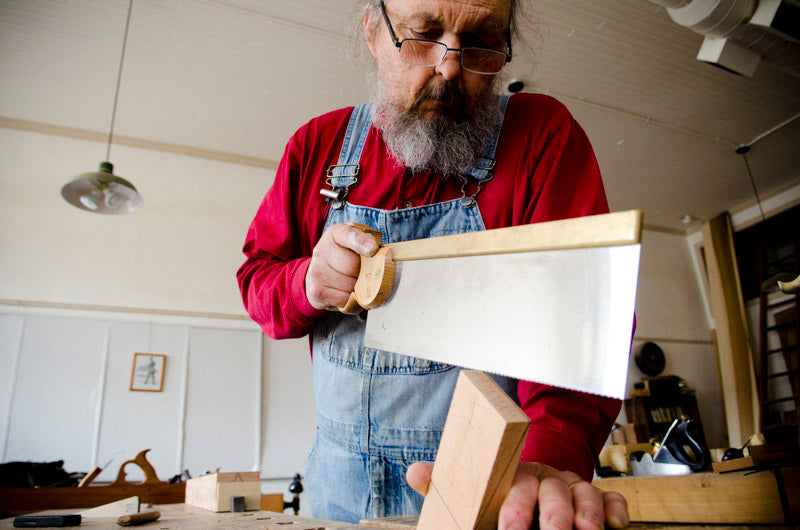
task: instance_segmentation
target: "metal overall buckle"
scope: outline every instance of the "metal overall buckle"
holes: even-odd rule
[[[494,177],[493,173],[496,163],[494,159],[491,159],[491,163],[488,167],[482,166],[476,166],[476,169],[487,170],[487,176],[483,179],[479,179],[469,178],[469,176],[461,175],[458,177],[462,183],[461,189],[462,195],[460,198],[461,204],[468,209],[474,207],[477,203],[477,196],[480,192],[484,184],[490,182]],[[470,180],[477,180],[477,185],[473,195],[467,195],[467,187]]]
[[[359,181],[358,176],[360,172],[360,164],[336,164],[328,167],[326,174],[326,184],[332,189],[321,189],[320,194],[325,197],[327,201],[331,203],[331,208],[338,209],[344,205],[344,201],[348,194],[351,188],[356,187]],[[352,178],[351,182],[344,186],[338,186],[334,185],[334,179],[341,179]],[[352,168],[350,172],[339,175],[334,175],[334,171],[337,167],[346,168]]]

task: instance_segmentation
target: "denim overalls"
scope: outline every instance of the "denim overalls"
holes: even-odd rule
[[[453,366],[363,347],[364,315],[347,315],[337,312],[326,312],[312,333],[314,386],[318,418],[317,438],[309,458],[306,479],[308,497],[314,517],[352,523],[364,518],[417,514],[424,499],[407,485],[404,475],[409,464],[418,461],[434,461],[459,369]],[[481,230],[485,227],[474,197],[466,197],[421,207],[388,211],[351,204],[343,200],[333,200],[325,226],[352,221],[370,226],[383,234],[382,243],[387,243]],[[355,107],[350,120],[338,162],[328,183],[335,189],[345,189],[356,181],[351,170],[358,164],[371,121],[371,104]],[[469,174],[481,184],[490,180],[495,149],[508,97],[498,97],[500,111],[494,139],[485,159],[481,159]],[[496,376],[498,383],[516,400],[516,380]],[[476,307],[476,322],[481,318]]]

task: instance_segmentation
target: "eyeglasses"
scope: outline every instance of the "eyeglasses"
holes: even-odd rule
[[[445,43],[437,41],[410,38],[401,40],[397,38],[386,12],[384,1],[380,0],[380,5],[382,14],[394,44],[398,48],[402,60],[408,64],[418,66],[435,66],[441,62],[449,51],[458,52],[461,65],[464,69],[474,73],[489,75],[498,73],[506,63],[510,62],[512,57],[510,27],[507,31],[508,53],[500,51],[477,47],[449,48]]]

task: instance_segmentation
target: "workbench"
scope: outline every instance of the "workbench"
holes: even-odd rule
[[[335,522],[264,511],[254,511],[238,513],[217,513],[183,504],[157,505],[147,509],[161,511],[161,517],[158,521],[139,526],[143,529],[171,530],[242,529],[281,530],[344,530],[373,528],[382,528],[386,530],[409,530],[414,528],[415,516],[366,521],[359,525]],[[629,528],[646,530],[678,527],[682,530],[699,528],[710,529],[728,529],[745,530],[749,528],[764,530],[768,528],[785,528],[781,526],[731,526],[640,524],[632,524]],[[122,529],[116,523],[116,518],[84,518],[79,528]],[[0,520],[0,528],[13,528],[13,518]],[[63,510],[52,510],[44,513],[49,514],[61,514],[70,513]]]
[[[142,508],[142,511],[158,510],[161,514],[160,520],[134,528],[167,530],[182,529],[200,530],[205,529],[250,529],[285,530],[289,529],[300,530],[312,529],[339,530],[359,528],[358,525],[339,523],[266,511],[232,512],[217,513],[181,503],[179,504],[156,505],[151,508]],[[106,517],[92,518],[84,517],[79,528],[90,528],[121,529],[116,523],[116,517]],[[13,528],[13,518],[0,520],[0,528]],[[60,514],[75,513],[62,510],[49,510],[41,514]]]
[[[157,521],[142,525],[137,528],[165,530],[200,530],[224,528],[239,529],[282,530],[349,530],[359,528],[382,528],[386,530],[412,530],[415,526],[417,516],[393,517],[363,521],[361,525],[337,522],[266,511],[257,511],[234,513],[230,512],[218,513],[180,503],[182,504],[162,504],[142,509],[143,511],[158,510],[162,517]],[[759,525],[754,526],[693,524],[656,524],[632,523],[629,528],[645,530],[676,528],[683,530],[702,528],[707,530],[726,529],[746,530],[751,528],[761,530],[772,528],[788,528],[782,525],[769,526]],[[84,517],[79,528],[93,528],[122,529],[116,523],[116,517],[100,517],[92,518]],[[14,528],[13,518],[0,520],[0,528]],[[49,510],[41,514],[65,514],[74,512],[62,510]]]

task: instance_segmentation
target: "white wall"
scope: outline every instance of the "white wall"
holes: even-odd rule
[[[76,139],[0,128],[0,281],[0,300],[77,304],[245,316],[234,275],[242,261],[241,247],[250,221],[275,174],[270,170],[115,145],[110,153],[117,174],[132,181],[144,197],[144,207],[133,215],[103,216],[79,210],[61,198],[59,189],[75,175],[96,169],[106,150],[101,144]]]
[[[726,447],[726,430],[717,359],[704,306],[701,286],[695,273],[689,240],[684,235],[647,229],[643,231],[640,273],[637,294],[637,323],[628,375],[628,390],[644,376],[635,365],[633,354],[642,343],[652,341],[661,346],[667,360],[664,374],[679,375],[695,391],[707,441],[711,447]],[[625,419],[624,410],[621,419]]]
[[[97,464],[105,468],[97,481],[113,481],[120,466],[143,449],[151,448],[148,458],[163,481],[188,468],[193,477],[218,467],[225,471],[261,470],[263,478],[287,479],[297,472],[304,473],[306,455],[314,436],[315,416],[311,391],[310,361],[306,340],[269,342],[255,326],[232,326],[227,323],[163,317],[146,321],[139,316],[119,314],[112,316],[72,310],[42,311],[0,306],[0,361],[5,366],[0,395],[0,461],[41,461],[63,460],[66,471],[88,471]],[[167,356],[163,389],[160,393],[129,390],[134,353],[161,353]],[[126,467],[132,482],[144,478],[137,466]]]

